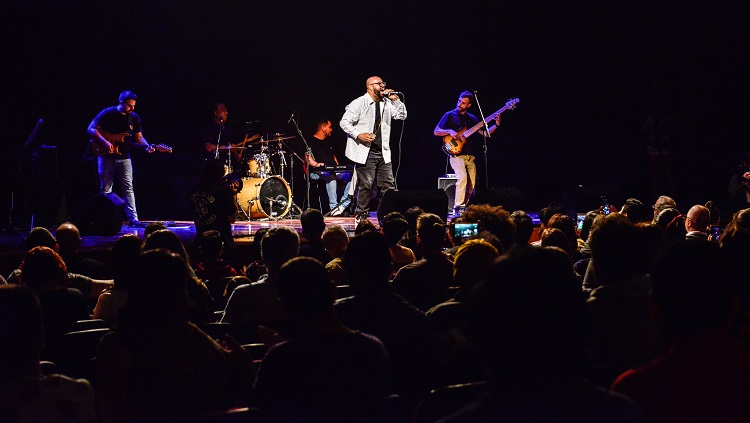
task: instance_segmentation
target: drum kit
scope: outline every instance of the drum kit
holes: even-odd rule
[[[283,177],[286,164],[286,160],[283,141],[294,138],[294,136],[287,136],[277,133],[267,139],[259,136],[247,137],[240,145],[222,146],[218,150],[228,152],[224,178],[228,185],[235,193],[238,214],[238,218],[247,220],[256,219],[265,219],[278,220],[287,215],[293,207],[292,194],[290,186]],[[274,155],[279,157],[278,173],[275,173],[276,168],[271,160]],[[233,156],[239,163],[239,169],[235,169],[233,162]]]

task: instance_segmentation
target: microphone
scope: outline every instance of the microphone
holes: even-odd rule
[[[276,197],[276,201],[282,208],[287,206],[287,202],[285,198],[281,195],[279,195]]]
[[[402,92],[392,91],[391,92],[385,93],[384,94],[385,96],[396,95],[403,95],[403,93]]]
[[[287,123],[287,124],[291,123],[296,113],[296,109],[291,115]]]

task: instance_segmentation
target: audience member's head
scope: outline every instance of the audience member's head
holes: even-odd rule
[[[554,248],[532,248],[517,246],[492,264],[485,280],[477,286],[473,296],[472,316],[467,327],[467,333],[481,349],[492,371],[491,380],[503,386],[517,387],[519,382],[535,383],[541,380],[556,380],[582,377],[585,370],[585,352],[588,336],[588,314],[578,283],[564,253]]]
[[[364,219],[358,223],[354,231],[355,235],[358,235],[363,233],[367,231],[376,231],[377,233],[377,227],[368,219]]]
[[[167,229],[161,229],[152,233],[146,237],[143,246],[143,252],[160,248],[165,249],[179,255],[187,264],[190,261],[184,245],[177,234]]]
[[[30,288],[20,285],[1,285],[0,290],[0,345],[3,345],[3,356],[0,362],[0,381],[14,378],[19,375],[26,374],[38,374],[40,350],[44,347],[41,309],[37,297]]]
[[[677,205],[674,199],[665,195],[661,195],[663,196],[659,196],[652,207],[653,209],[653,213],[654,217],[661,211],[667,208],[672,208],[677,209]]]
[[[335,295],[324,267],[322,263],[316,259],[308,257],[295,257],[284,264],[279,271],[277,286],[280,301],[286,310],[292,318],[304,320],[324,314],[332,310]]]
[[[59,251],[63,255],[76,252],[79,248],[82,241],[79,230],[74,224],[67,222],[57,227],[55,234],[55,238],[59,247]]]
[[[710,225],[720,226],[721,214],[719,209],[715,202],[710,200],[703,205],[709,210],[710,216]]]
[[[37,246],[44,246],[56,250],[59,248],[56,240],[52,233],[47,229],[43,227],[34,227],[25,238],[23,243],[23,247],[26,252]]]
[[[603,215],[596,219],[595,226],[590,237],[590,244],[592,255],[592,263],[597,279],[604,284],[611,284],[627,280],[641,272],[643,267],[641,247],[641,236],[640,229],[636,226],[625,216],[619,213],[612,213],[608,215]]]
[[[144,252],[136,258],[134,276],[128,286],[128,300],[123,311],[126,324],[141,327],[150,327],[182,322],[187,320],[189,303],[188,286],[192,279],[192,274],[186,262],[177,254],[166,249],[156,248]]]
[[[514,244],[514,224],[510,218],[510,214],[501,206],[492,206],[485,204],[479,205],[468,205],[462,217],[463,222],[472,223],[476,222],[480,224],[480,229],[487,230],[496,236],[501,242],[504,252]]]
[[[710,213],[709,209],[702,205],[694,205],[689,210],[686,216],[685,224],[685,228],[687,232],[693,231],[706,232],[710,224]]]
[[[556,214],[551,217],[548,222],[545,228],[555,228],[561,230],[565,235],[570,245],[569,248],[562,248],[571,254],[577,250],[577,243],[578,235],[576,229],[576,220],[565,214]]]
[[[401,213],[395,211],[387,214],[381,223],[381,230],[387,241],[390,246],[395,246],[408,230],[408,223]]]
[[[111,252],[114,281],[115,287],[120,288],[127,288],[129,281],[133,277],[135,270],[135,260],[140,255],[142,248],[142,241],[136,234],[126,234],[119,238],[114,244]]]
[[[499,255],[498,249],[484,239],[471,239],[462,244],[458,249],[454,257],[454,269],[453,274],[456,285],[464,288],[473,286],[484,279],[489,268],[492,263]]]
[[[300,243],[299,236],[292,228],[286,227],[276,227],[268,230],[261,240],[261,254],[264,262],[269,272],[277,272],[285,262],[298,255]]]
[[[250,258],[254,260],[258,260],[262,261],[261,249],[260,244],[261,246],[261,241],[270,228],[265,227],[257,230],[253,237],[253,241],[250,250]]]
[[[601,214],[599,210],[591,210],[585,214],[582,226],[579,237],[585,241],[588,241],[593,225],[595,218]]]
[[[424,213],[424,210],[418,206],[414,206],[407,209],[404,213],[404,217],[409,224],[409,234],[413,236],[416,232],[417,220],[420,215]]]
[[[66,265],[63,260],[56,251],[48,247],[43,246],[34,247],[26,253],[20,266],[22,283],[36,291],[45,290],[52,290],[66,286],[68,277]]]
[[[326,226],[323,215],[321,211],[313,208],[309,208],[303,212],[300,218],[300,221],[302,229],[302,235],[309,240],[319,240]]]
[[[652,273],[653,298],[660,311],[660,316],[664,319],[673,337],[701,329],[723,327],[729,323],[732,293],[729,275],[720,251],[719,247],[712,243],[681,243],[675,245],[668,250],[656,261]]]
[[[533,232],[534,226],[532,218],[527,213],[522,210],[517,210],[511,213],[510,217],[514,224],[515,229],[514,236],[515,244],[523,245],[524,244],[528,244]]]
[[[545,227],[548,225],[549,219],[553,216],[557,214],[563,214],[567,215],[567,211],[565,207],[560,204],[556,203],[550,203],[549,205],[539,210],[539,216],[542,226]]]
[[[425,251],[437,251],[441,249],[446,235],[445,223],[438,215],[431,213],[424,213],[417,219],[417,235],[419,243]]]
[[[148,223],[144,229],[144,236],[143,234],[144,239],[148,238],[148,236],[157,231],[162,230],[167,230],[168,228],[164,222],[158,221],[154,221],[156,222],[152,222]]]
[[[735,226],[745,229],[750,229],[750,208],[740,210],[733,215],[733,221]]]
[[[653,220],[653,209],[636,198],[628,198],[625,202],[620,211],[620,213],[625,214],[633,223],[650,222]]]
[[[340,225],[328,225],[322,235],[322,239],[324,247],[331,256],[335,258],[342,257],[349,243],[349,237],[345,230]]]
[[[204,231],[200,236],[199,242],[200,246],[199,249],[205,261],[218,261],[222,255],[224,243],[223,238],[220,232],[215,230]]]
[[[675,208],[670,207],[666,207],[661,209],[655,216],[653,222],[655,224],[663,230],[667,229],[666,228],[675,217],[680,216],[680,212]]]
[[[392,272],[392,266],[389,248],[384,236],[376,231],[367,231],[352,238],[344,255],[343,264],[349,275],[351,288],[355,296],[381,290],[388,287],[388,280]]]
[[[540,238],[542,248],[543,247],[556,247],[561,249],[572,259],[573,250],[572,251],[570,242],[566,234],[560,229],[552,227],[548,227],[542,231]]]

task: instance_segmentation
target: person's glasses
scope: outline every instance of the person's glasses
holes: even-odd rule
[[[378,82],[374,82],[369,85],[379,85],[383,87],[387,86],[386,85],[386,82],[382,81]]]

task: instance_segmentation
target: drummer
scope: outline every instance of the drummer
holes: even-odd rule
[[[232,154],[230,163],[232,167],[239,168],[245,144],[249,141],[248,137],[231,125],[227,125],[228,114],[228,110],[225,104],[221,103],[215,103],[212,108],[210,118],[204,125],[201,132],[202,151],[204,158],[217,158],[216,151],[218,143],[220,152],[218,158],[226,161],[227,157],[224,153],[230,150]]]

